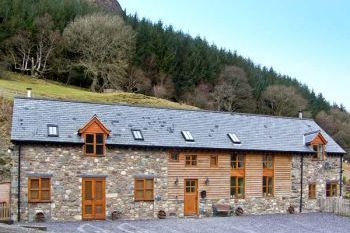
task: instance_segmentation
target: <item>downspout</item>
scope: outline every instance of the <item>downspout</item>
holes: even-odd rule
[[[340,191],[339,195],[341,198],[342,194],[342,190],[343,176],[343,155],[344,154],[340,155],[340,182],[339,180],[340,186]]]
[[[18,188],[18,194],[17,199],[18,203],[17,209],[18,207],[17,214],[18,215],[17,218],[18,222],[22,221],[21,220],[21,209],[20,211],[21,205],[21,145],[19,145],[18,150]]]
[[[299,210],[300,214],[302,212],[303,202],[303,166],[304,154],[301,154],[300,167],[301,172],[300,177],[301,175],[300,182],[300,203]]]

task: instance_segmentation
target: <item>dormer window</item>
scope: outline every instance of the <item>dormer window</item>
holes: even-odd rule
[[[324,145],[320,144],[316,145],[313,145],[313,149],[316,153],[316,155],[315,153],[313,157],[314,159],[323,160],[324,158]]]
[[[92,156],[101,156],[105,155],[106,151],[106,139],[110,132],[95,115],[85,126],[78,131],[78,132],[84,139],[85,145],[84,143],[83,150],[85,155]]]
[[[315,153],[314,155],[313,153],[313,159],[318,160],[324,160],[326,156],[325,147],[326,143],[327,145],[327,141],[324,137],[320,131],[313,131],[315,132],[311,132],[304,134],[304,136],[305,144],[311,148]]]
[[[58,126],[56,125],[47,125],[48,129],[48,136],[51,137],[57,137],[59,136],[58,131]]]

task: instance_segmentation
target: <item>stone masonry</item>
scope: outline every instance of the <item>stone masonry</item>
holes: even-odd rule
[[[35,145],[24,145],[21,149],[21,221],[33,221],[37,212],[43,212],[48,219],[55,220],[82,220],[82,179],[85,175],[94,176],[106,176],[106,204],[107,218],[114,211],[120,211],[123,218],[133,219],[142,218],[152,218],[156,217],[159,210],[165,210],[167,213],[167,152],[159,150],[146,150],[124,149],[107,148],[107,152],[105,157],[90,157],[83,155],[81,146],[36,145]],[[51,175],[51,203],[28,203],[28,176],[34,173]],[[154,202],[134,202],[134,177],[142,175],[154,175]],[[13,219],[17,219],[17,161],[18,157],[15,153],[14,158],[14,165],[12,171],[12,209]]]
[[[183,200],[176,201],[168,199],[168,151],[162,150],[107,148],[106,157],[89,157],[84,155],[80,145],[21,145],[21,221],[33,221],[37,212],[43,212],[48,219],[55,220],[82,220],[82,176],[106,176],[106,208],[107,219],[114,210],[122,212],[122,218],[135,219],[156,218],[159,210],[163,210],[168,214],[179,217],[183,217]],[[260,197],[235,200],[231,199],[206,200],[199,197],[199,211],[202,216],[212,216],[212,204],[219,203],[227,203],[234,207],[243,207],[246,214],[286,213],[289,205],[293,205],[298,213],[300,200],[300,155],[292,155],[291,176],[292,185],[290,195],[285,197],[270,197],[266,198]],[[319,211],[319,200],[326,197],[326,182],[331,181],[339,181],[340,157],[328,155],[325,161],[312,160],[311,155],[304,155],[303,195],[303,212]],[[32,173],[51,175],[51,203],[27,203],[28,187],[28,178]],[[149,175],[154,176],[154,202],[134,202],[134,176]],[[17,191],[18,145],[13,156],[11,193],[12,197],[12,219],[17,220]],[[308,200],[308,186],[310,182],[316,183],[317,199],[313,200]]]

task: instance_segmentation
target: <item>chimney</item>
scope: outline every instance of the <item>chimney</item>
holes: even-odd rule
[[[27,92],[27,98],[31,98],[32,96],[32,88],[26,88]]]
[[[300,109],[299,114],[299,119],[303,119],[303,113]]]

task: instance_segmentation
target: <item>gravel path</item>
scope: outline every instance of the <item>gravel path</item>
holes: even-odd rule
[[[240,233],[267,233],[271,232],[282,233],[323,233],[327,232],[336,233],[341,233],[350,232],[350,218],[337,216],[332,214],[320,213],[311,213],[309,214],[283,215],[279,214],[275,215],[270,215],[231,217],[219,217],[196,219],[192,218],[178,219],[154,220],[120,221],[102,221],[68,222],[54,222],[42,224],[48,227],[48,232],[63,233],[156,233],[203,233],[222,232],[229,233],[233,232]]]

